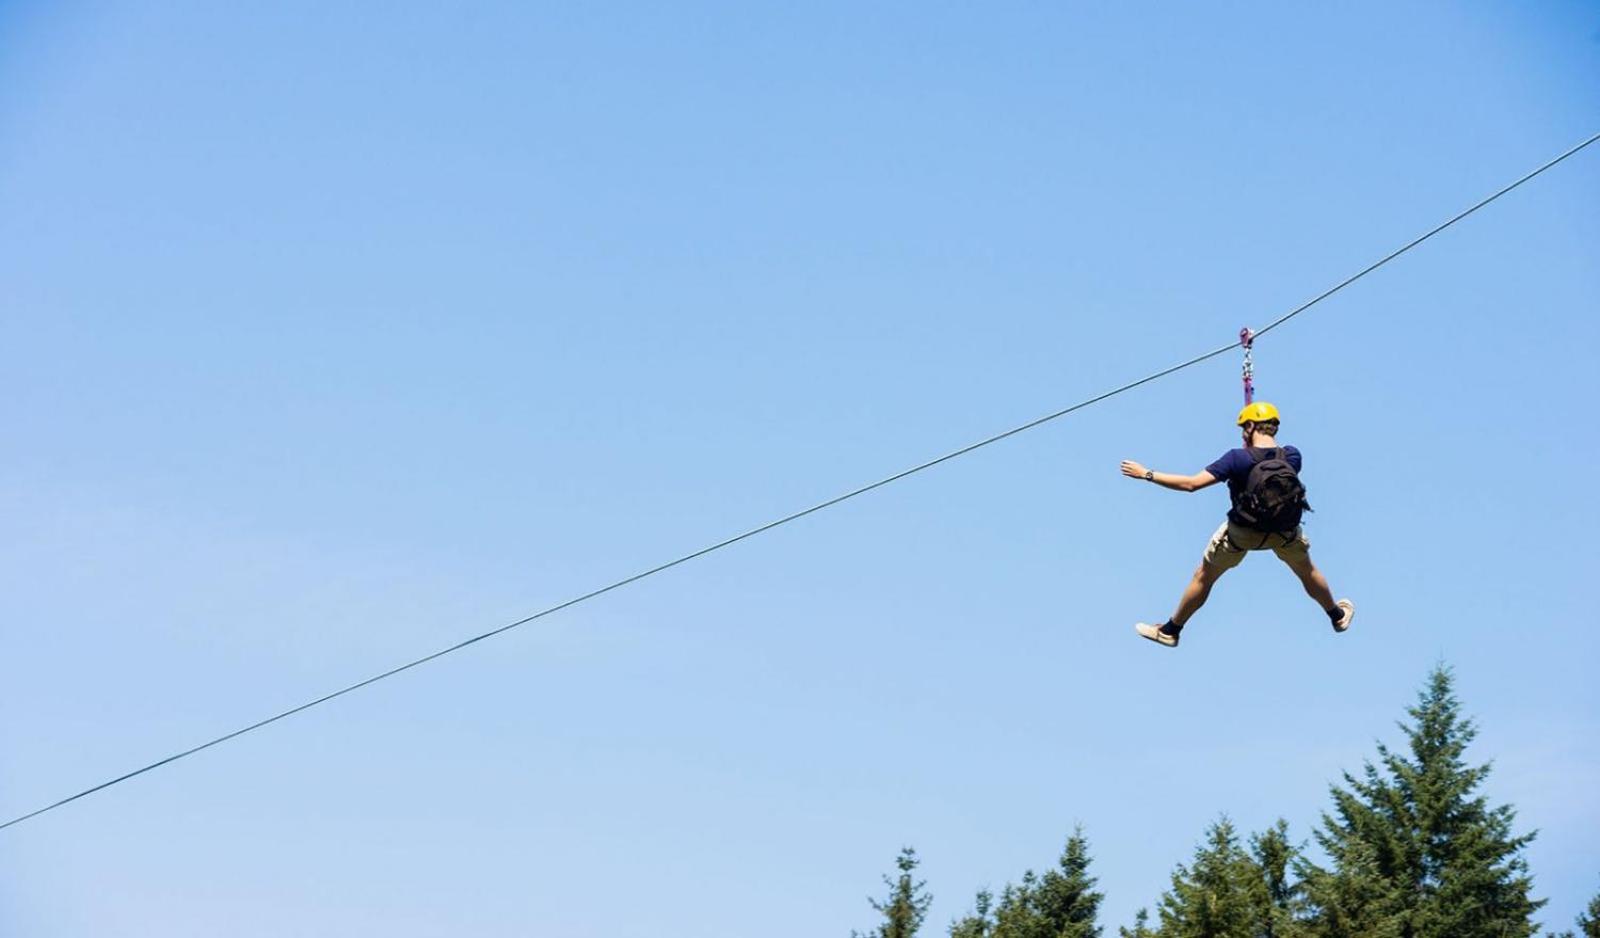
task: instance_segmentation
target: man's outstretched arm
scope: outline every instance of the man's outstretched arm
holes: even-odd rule
[[[1179,491],[1188,492],[1198,491],[1219,481],[1209,470],[1203,470],[1193,475],[1183,475],[1150,471],[1140,463],[1132,461],[1123,461],[1121,465],[1122,474],[1128,477],[1143,480],[1147,479],[1163,487]]]

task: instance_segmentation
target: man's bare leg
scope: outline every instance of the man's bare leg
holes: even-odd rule
[[[1176,610],[1170,619],[1174,626],[1182,627],[1206,602],[1214,585],[1226,571],[1226,568],[1218,567],[1202,562],[1185,588]]]
[[[1314,600],[1323,611],[1330,610],[1337,604],[1326,577],[1313,563],[1308,554],[1301,559],[1285,561],[1299,579],[1308,596]]]
[[[1354,604],[1348,600],[1336,601],[1326,578],[1313,564],[1308,553],[1298,557],[1284,558],[1287,564],[1300,580],[1307,594],[1327,613],[1335,631],[1343,632],[1349,629],[1354,613]]]
[[[1184,625],[1205,603],[1215,583],[1226,571],[1226,567],[1215,566],[1202,561],[1183,593],[1177,608],[1168,624],[1136,623],[1135,631],[1143,637],[1168,647],[1176,647],[1179,642],[1180,632]]]

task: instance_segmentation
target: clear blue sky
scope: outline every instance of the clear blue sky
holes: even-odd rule
[[[1600,127],[1600,14],[1592,4],[749,5],[14,3],[0,4],[0,626],[0,814],[12,815],[319,693],[1225,342],[1243,325],[1267,321]],[[1264,556],[1228,576],[1174,654],[1136,638],[1132,622],[1166,614],[1225,505],[1221,491],[1182,497],[1119,478],[1120,458],[1193,472],[1232,444],[1238,359],[1218,360],[0,834],[0,932],[19,935],[747,936],[841,935],[872,920],[865,901],[903,843],[924,855],[936,934],[985,887],[1051,862],[1076,821],[1090,837],[1112,927],[1152,901],[1219,811],[1256,830],[1282,815],[1305,838],[1333,780],[1374,752],[1435,662],[1451,662],[1494,772],[1487,793],[1518,806],[1547,922],[1564,927],[1600,885],[1600,692],[1596,685],[1596,345],[1600,338],[1600,152],[1585,153],[1261,342],[1258,385],[1306,456],[1315,555],[1361,614],[1337,640],[1285,570]]]

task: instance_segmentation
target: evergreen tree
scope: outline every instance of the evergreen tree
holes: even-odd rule
[[[1250,860],[1253,867],[1251,885],[1253,910],[1252,933],[1255,938],[1290,938],[1303,933],[1300,928],[1301,903],[1298,897],[1298,886],[1290,880],[1291,868],[1298,855],[1298,849],[1289,841],[1286,821],[1280,819],[1264,833],[1253,835],[1250,841]]]
[[[869,904],[883,916],[883,923],[863,936],[853,930],[851,938],[913,938],[923,923],[933,897],[925,890],[926,882],[913,879],[913,874],[919,863],[913,848],[907,847],[902,849],[896,863],[899,874],[896,878],[884,877],[884,882],[890,889],[888,896],[882,901],[869,898]]]
[[[1243,847],[1230,821],[1224,817],[1207,830],[1205,840],[1197,849],[1191,866],[1180,865],[1172,876],[1172,888],[1162,897],[1158,910],[1161,921],[1159,929],[1150,932],[1143,910],[1133,930],[1122,929],[1123,938],[1298,938],[1305,935],[1297,884],[1290,877],[1299,849],[1289,841],[1286,822],[1279,820],[1268,831],[1250,837],[1248,851]]]
[[[1026,870],[1017,885],[1008,884],[1002,891],[995,913],[995,922],[992,934],[993,938],[1033,938],[1039,930],[1040,921],[1036,905],[1037,875],[1031,870]]]
[[[1589,904],[1585,913],[1581,914],[1576,922],[1581,938],[1600,938],[1600,895],[1597,895]]]
[[[993,905],[993,895],[987,890],[980,890],[975,898],[974,911],[952,923],[949,933],[952,938],[991,938],[993,923],[990,916],[990,912]]]
[[[988,892],[979,892],[974,912],[952,923],[951,938],[1099,938],[1101,930],[1097,923],[1098,907],[1104,895],[1094,890],[1095,880],[1088,872],[1090,861],[1087,841],[1079,828],[1070,836],[1056,866],[1041,875],[1026,871],[1018,884],[1005,886],[996,904]]]
[[[1477,791],[1489,772],[1489,766],[1467,766],[1462,756],[1477,732],[1473,723],[1461,716],[1449,669],[1436,667],[1404,725],[1409,756],[1378,745],[1379,765],[1367,763],[1361,778],[1345,773],[1345,787],[1333,787],[1334,813],[1325,814],[1316,838],[1333,864],[1330,870],[1305,861],[1300,865],[1317,938],[1529,938],[1537,930],[1530,917],[1544,902],[1533,899],[1523,851],[1534,835],[1513,835],[1514,810],[1509,806],[1491,807]]]
[[[1088,874],[1090,861],[1087,842],[1080,826],[1069,838],[1055,868],[1046,872],[1040,877],[1035,893],[1035,904],[1043,929],[1038,932],[1039,938],[1099,938],[1101,930],[1097,923],[1098,908],[1104,894],[1093,890],[1097,880]]]
[[[1207,829],[1205,842],[1198,847],[1191,865],[1180,864],[1172,875],[1172,888],[1161,897],[1158,909],[1160,923],[1157,938],[1254,938],[1254,927],[1263,892],[1255,864],[1241,846],[1232,823],[1224,817]]]
[[[1398,885],[1380,872],[1375,849],[1364,841],[1353,839],[1336,845],[1322,844],[1333,856],[1334,868],[1331,872],[1303,861],[1301,873],[1308,902],[1313,908],[1311,933],[1319,938],[1400,938],[1404,933],[1404,920],[1393,913],[1404,904]]]
[[[1141,907],[1136,914],[1133,928],[1119,927],[1119,938],[1156,938],[1156,933],[1148,928],[1149,916],[1147,909]]]

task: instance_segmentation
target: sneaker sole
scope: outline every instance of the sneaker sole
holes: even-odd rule
[[[1135,628],[1137,634],[1146,639],[1163,647],[1174,648],[1178,646],[1178,639],[1174,638],[1172,642],[1167,642],[1158,637],[1159,631],[1159,627],[1155,626],[1148,626],[1143,623],[1138,623]],[[1149,628],[1151,630],[1148,634],[1141,626]]]

